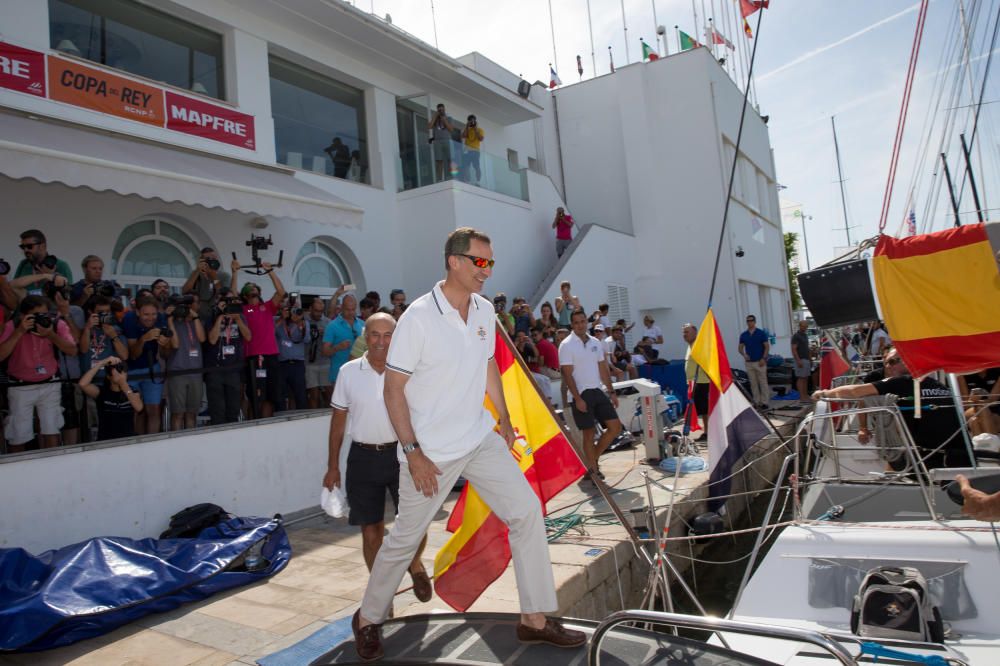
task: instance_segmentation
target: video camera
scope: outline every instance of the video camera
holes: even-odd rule
[[[170,316],[175,319],[187,319],[191,311],[191,306],[194,302],[194,297],[191,295],[171,295],[167,303],[168,306],[174,306]]]
[[[283,257],[283,250],[279,250],[279,257],[277,263],[273,263],[270,269],[264,269],[260,253],[267,250],[273,243],[270,234],[266,237],[251,234],[250,240],[246,241],[245,245],[251,249],[251,256],[253,268],[249,268],[241,265],[241,268],[247,273],[260,276],[270,273],[273,269],[282,267]],[[233,251],[233,260],[238,261],[237,255]]]

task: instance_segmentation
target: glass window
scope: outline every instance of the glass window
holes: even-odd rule
[[[303,245],[296,257],[294,275],[297,288],[309,288],[310,293],[315,293],[319,295],[331,295],[337,287],[352,282],[349,272],[344,262],[336,251],[325,243],[317,241],[311,241]]]
[[[187,233],[174,224],[157,219],[147,219],[128,225],[119,236],[112,254],[112,274],[122,285],[131,287],[148,286],[157,278],[162,278],[178,290],[184,283],[193,269],[199,252],[198,246]]]
[[[222,47],[222,36],[131,0],[49,0],[50,47],[54,49],[151,79],[220,99],[224,98]]]
[[[272,111],[275,127],[277,161],[292,167],[365,183],[369,183],[364,98],[362,91],[314,73],[302,67],[272,56],[270,60],[270,80]]]

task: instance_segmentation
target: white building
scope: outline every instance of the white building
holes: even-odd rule
[[[534,307],[557,296],[560,281],[569,280],[589,311],[608,301],[612,316],[639,322],[649,312],[665,332],[667,358],[682,358],[681,323],[699,322],[705,313],[739,122],[742,94],[705,48],[689,51],[556,90],[528,84],[477,52],[455,59],[346,2],[306,0],[105,0],[0,0],[0,197],[5,203],[0,255],[14,261],[19,231],[37,227],[48,235],[50,252],[68,261],[79,278],[79,261],[89,253],[104,257],[109,276],[133,288],[161,277],[180,287],[204,245],[247,260],[250,234],[270,234],[285,260],[279,274],[288,290],[327,296],[345,282],[386,295],[399,286],[413,299],[443,275],[442,248],[447,232],[466,225],[483,229],[493,237],[497,266],[487,290],[525,296]],[[713,304],[735,368],[742,365],[735,348],[745,314],[752,313],[777,336],[776,352],[787,353],[791,318],[773,160],[765,122],[748,107]],[[459,126],[473,113],[484,131],[479,185],[435,177],[427,126],[430,111],[440,102]],[[565,206],[581,227],[578,238],[558,262],[551,225],[556,207]],[[284,511],[314,504],[312,489],[297,499],[281,496]],[[347,156],[340,156],[334,138],[346,146]]]

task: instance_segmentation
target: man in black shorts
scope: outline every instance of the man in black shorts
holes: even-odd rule
[[[349,524],[361,526],[364,560],[370,572],[385,534],[384,513],[387,491],[398,510],[400,465],[397,456],[398,442],[387,412],[383,396],[385,368],[389,345],[396,323],[392,316],[378,312],[367,319],[364,334],[369,348],[365,355],[343,365],[340,370],[331,402],[333,409],[329,434],[329,452],[328,469],[322,484],[331,490],[342,482],[339,464],[340,451],[349,411],[352,415],[350,431],[352,442],[347,461],[346,493],[350,509]],[[427,541],[425,535],[409,567],[415,596],[422,602],[430,601],[432,594],[431,582],[420,559]]]
[[[608,448],[621,431],[621,423],[616,412],[618,401],[612,386],[604,346],[587,332],[588,323],[586,314],[579,309],[571,314],[572,333],[559,346],[559,359],[563,381],[573,398],[572,409],[574,420],[582,436],[581,445],[585,463],[593,475],[603,478],[598,463],[600,455]],[[594,439],[596,422],[600,421],[604,430],[595,447]],[[607,395],[602,390],[602,385],[607,389]]]

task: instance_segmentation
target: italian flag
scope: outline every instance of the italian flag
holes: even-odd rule
[[[691,37],[683,31],[679,31],[680,41],[680,49],[683,51],[692,49],[702,46],[699,42]]]
[[[641,41],[642,47],[642,56],[643,60],[654,61],[659,59],[658,53],[644,41]]]

